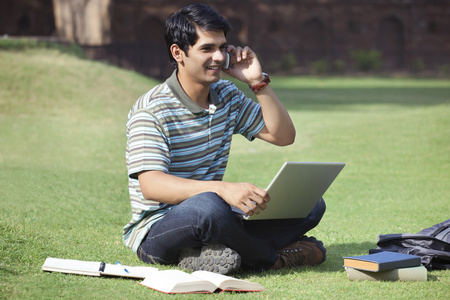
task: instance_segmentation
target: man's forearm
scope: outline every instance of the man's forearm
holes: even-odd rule
[[[159,171],[148,171],[140,173],[138,177],[142,192],[145,199],[170,204],[178,204],[195,195],[205,192],[213,192],[219,195],[224,201],[250,215],[257,213],[266,208],[266,203],[269,202],[270,198],[266,191],[250,183],[234,183],[222,181],[205,181],[188,179],[182,178]]]
[[[296,133],[295,128],[289,114],[272,89],[269,84],[261,90],[255,93],[255,95],[261,106],[264,120],[266,125],[265,129],[258,134],[257,137],[276,145],[283,146],[292,144],[294,142]]]
[[[188,198],[200,193],[207,192],[213,192],[218,193],[223,185],[221,181],[202,181],[183,178],[175,176],[159,171],[145,171],[147,172],[140,173],[138,177],[142,192],[145,199],[152,200],[163,203],[172,204],[178,204]]]

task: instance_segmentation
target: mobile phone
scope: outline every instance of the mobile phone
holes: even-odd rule
[[[230,66],[230,56],[231,58],[230,52],[229,54],[227,51],[226,56],[225,62],[223,66],[224,69],[228,69]]]

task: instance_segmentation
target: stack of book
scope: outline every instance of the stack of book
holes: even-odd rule
[[[368,255],[344,257],[344,267],[346,271],[348,279],[352,281],[371,280],[398,281],[427,281],[427,270],[421,263],[421,258],[418,256],[395,252],[384,251]]]

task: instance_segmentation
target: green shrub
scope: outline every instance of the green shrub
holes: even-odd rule
[[[282,58],[281,63],[280,65],[282,70],[286,72],[291,72],[298,64],[298,62],[294,54],[293,53],[289,53]]]
[[[24,51],[28,50],[41,48],[50,49],[56,49],[61,52],[69,54],[81,58],[86,58],[86,55],[82,47],[76,44],[63,43],[55,41],[47,41],[31,39],[21,38],[2,38],[0,41],[0,50],[11,51]]]
[[[350,56],[356,63],[359,70],[364,72],[373,71],[379,69],[381,65],[381,61],[382,56],[380,51],[374,50],[365,50],[361,49],[359,50],[354,50],[350,52]]]
[[[417,58],[412,62],[411,67],[411,71],[414,73],[419,73],[423,72],[426,68],[426,66],[422,58]]]
[[[325,58],[323,59],[317,60],[311,63],[311,69],[312,73],[321,75],[324,74],[328,73],[330,69],[330,65],[328,61],[329,60]]]
[[[333,71],[337,73],[344,73],[346,68],[346,64],[345,61],[341,60],[335,60],[333,66]]]
[[[24,50],[42,47],[36,40],[26,39],[17,39],[3,38],[1,39],[0,40],[0,50],[22,51]]]
[[[449,76],[450,74],[450,63],[446,64],[440,65],[438,69],[440,74],[444,76]]]

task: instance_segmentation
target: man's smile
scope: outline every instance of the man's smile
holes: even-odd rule
[[[220,66],[208,66],[205,68],[212,70],[219,70],[220,68]]]

